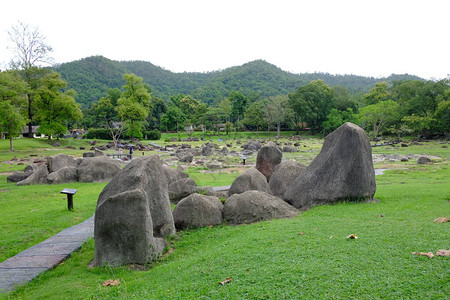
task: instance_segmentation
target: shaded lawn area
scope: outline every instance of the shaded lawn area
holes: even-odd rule
[[[449,257],[430,258],[410,254],[415,251],[427,252],[450,248],[449,233],[449,223],[433,223],[434,219],[444,216],[449,217],[450,183],[450,170],[447,164],[420,167],[413,170],[386,171],[385,175],[377,176],[377,197],[380,203],[362,204],[345,203],[331,206],[314,207],[292,219],[267,221],[248,225],[208,227],[180,232],[172,239],[173,253],[148,266],[145,271],[132,270],[128,267],[112,268],[88,268],[94,256],[94,244],[92,240],[85,244],[81,250],[55,269],[40,276],[27,285],[10,294],[11,298],[65,298],[78,299],[95,298],[196,299],[286,299],[295,298],[308,299],[331,298],[357,299],[398,298],[423,299],[444,299],[450,294]],[[100,285],[104,280],[120,278],[120,286],[106,287]],[[230,277],[232,282],[223,286],[218,283]],[[358,240],[345,239],[349,234],[357,234]]]

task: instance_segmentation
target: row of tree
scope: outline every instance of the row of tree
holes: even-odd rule
[[[313,81],[306,85],[299,87],[295,93],[251,101],[246,95],[238,91],[233,91],[216,106],[210,106],[190,96],[181,94],[171,97],[168,103],[157,97],[152,96],[150,87],[139,77],[133,74],[123,74],[124,86],[120,89],[110,89],[104,97],[83,112],[83,118],[79,105],[74,101],[74,90],[63,91],[66,84],[58,74],[46,68],[31,67],[27,69],[13,70],[0,72],[0,129],[10,137],[12,151],[12,138],[20,134],[25,124],[38,124],[40,133],[50,136],[66,134],[68,127],[106,128],[116,143],[125,133],[131,137],[142,138],[145,132],[154,129],[169,131],[199,128],[214,131],[224,130],[227,134],[234,130],[256,130],[276,128],[278,134],[283,129],[300,129],[306,127],[315,133],[327,134],[348,121],[360,124],[367,130],[372,132],[375,137],[382,133],[423,135],[427,136],[444,134],[450,131],[450,87],[448,81],[428,82],[415,80],[396,82],[391,86],[384,82],[376,84],[370,91],[361,98],[351,94],[343,87],[330,88],[321,80]]]
[[[245,94],[241,91],[231,91],[227,97],[215,101],[210,105],[189,95],[179,94],[171,97],[167,102],[153,95],[150,86],[144,82],[142,78],[130,73],[123,74],[124,84],[121,89],[115,88],[109,89],[105,95],[82,112],[74,99],[75,91],[66,88],[66,82],[62,80],[60,75],[49,68],[40,67],[40,63],[50,61],[48,54],[51,50],[37,30],[20,23],[9,34],[16,47],[16,58],[11,65],[11,70],[0,72],[0,131],[8,135],[12,146],[12,138],[18,135],[26,122],[31,135],[33,125],[40,125],[39,131],[49,137],[66,133],[68,127],[106,128],[115,142],[125,133],[131,137],[142,138],[146,131],[154,129],[168,131],[199,128],[216,131],[223,129],[227,134],[233,130],[256,130],[276,128],[279,134],[281,129],[294,129],[308,128],[315,133],[328,133],[347,121],[358,123],[376,136],[382,133],[427,135],[441,135],[450,131],[450,91],[449,80],[433,81],[411,80],[397,81],[392,84],[384,82],[377,83],[366,95],[353,94],[343,87],[330,87],[321,80],[314,80],[307,84],[302,85],[293,93],[273,97],[263,98],[255,92]]]
[[[359,98],[342,87],[331,88],[319,79],[299,87],[295,93],[262,99],[251,99],[239,91],[233,91],[216,105],[210,106],[188,95],[179,94],[171,97],[167,104],[163,99],[152,96],[150,87],[144,84],[141,78],[131,74],[126,74],[122,77],[126,83],[122,89],[110,89],[106,95],[85,112],[84,127],[106,127],[116,134],[123,133],[122,128],[128,132],[128,136],[141,137],[146,130],[156,129],[165,131],[201,129],[215,131],[224,130],[227,134],[233,130],[256,130],[277,128],[278,133],[283,129],[297,129],[308,128],[314,133],[329,133],[347,121],[359,124],[372,133],[375,137],[382,133],[392,134],[441,135],[449,131],[450,119],[450,87],[447,79],[436,82],[413,80],[395,82],[391,87],[385,82],[377,83],[368,93]],[[131,91],[145,95],[140,97],[133,95]]]

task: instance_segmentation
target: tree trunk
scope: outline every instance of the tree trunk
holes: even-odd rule
[[[281,125],[279,121],[277,124],[277,136],[279,139],[280,135],[280,129]]]
[[[10,146],[10,152],[14,152],[13,143],[12,141],[13,139],[12,135],[10,138],[9,136]]]
[[[34,138],[34,136],[32,130],[32,116],[33,118],[32,110],[31,105],[32,107],[32,99],[31,94],[27,94],[28,100],[28,117],[30,121],[29,122],[27,125],[28,125],[28,138]]]

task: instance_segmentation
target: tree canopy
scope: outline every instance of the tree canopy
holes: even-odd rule
[[[66,82],[61,79],[60,74],[52,72],[41,79],[41,84],[36,93],[35,105],[36,107],[36,121],[40,123],[39,131],[44,134],[48,135],[49,139],[53,136],[65,134],[67,130],[67,122],[76,121],[80,120],[82,116],[80,105],[74,100],[75,90],[69,90],[62,92],[63,88],[66,86]]]

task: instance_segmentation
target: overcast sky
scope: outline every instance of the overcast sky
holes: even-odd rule
[[[428,78],[443,79],[450,73],[450,0],[444,0],[296,0],[255,1],[251,0],[149,0],[145,1],[85,0],[5,0],[0,7],[0,65],[4,69],[12,54],[7,50],[8,32],[19,21],[37,27],[53,50],[52,56],[58,64],[94,55],[101,55],[114,60],[144,60],[174,72],[212,71],[242,64],[257,59],[263,59],[283,69],[294,73],[323,72],[334,74],[352,74],[377,77],[406,73]]]

